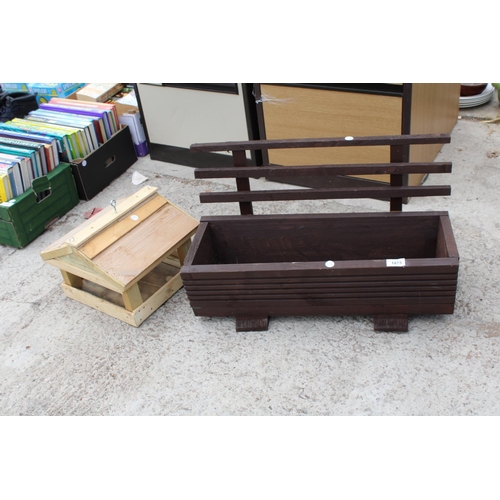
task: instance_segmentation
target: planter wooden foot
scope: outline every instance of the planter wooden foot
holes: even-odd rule
[[[408,316],[403,314],[395,314],[393,315],[380,315],[374,316],[374,331],[400,332],[408,332]]]
[[[236,332],[257,331],[268,331],[269,317],[241,317],[236,319]]]

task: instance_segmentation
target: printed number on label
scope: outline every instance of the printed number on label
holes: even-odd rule
[[[386,262],[386,266],[389,267],[405,267],[405,259],[403,258],[399,258],[401,259],[387,259]]]

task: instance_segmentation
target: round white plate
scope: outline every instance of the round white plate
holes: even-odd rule
[[[493,95],[495,89],[489,82],[487,86],[482,93],[475,96],[470,96],[460,97],[459,106],[461,108],[473,107],[481,105],[486,103],[490,101]]]

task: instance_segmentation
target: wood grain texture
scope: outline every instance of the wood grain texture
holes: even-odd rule
[[[412,86],[411,127],[410,134],[433,133],[451,133],[457,122],[459,113],[460,84],[454,83],[431,84],[415,83]],[[442,146],[435,144],[431,145],[414,145],[410,147],[410,162],[428,161],[432,161],[440,150]]]
[[[44,255],[47,262],[61,269],[64,281],[63,288],[68,296],[137,327],[182,286],[180,268],[189,249],[191,238],[199,224],[197,220],[158,194],[157,189],[146,186],[134,195],[118,203],[115,210],[110,207],[81,225],[49,247]]]
[[[230,168],[224,167],[195,169],[194,174],[196,179],[255,177],[285,177],[306,176],[325,177],[335,175],[376,174],[405,174],[425,172],[426,173],[450,173],[452,166],[450,162],[421,163],[403,163],[362,164],[358,165],[347,164],[343,165],[302,165],[290,167],[286,166],[267,166]]]
[[[266,137],[270,139],[312,137],[334,137],[380,135],[395,135],[401,133],[401,97],[383,96],[335,91],[298,88],[261,84],[262,93],[273,98],[282,99],[281,103],[263,102],[263,109]],[[317,164],[328,163],[347,163],[380,162],[388,161],[389,155],[387,146],[378,146],[369,151],[359,147],[342,150],[329,150],[307,149],[297,152],[284,150],[276,151],[269,151],[269,163],[282,165],[294,165],[310,161]]]
[[[350,140],[329,138],[277,140],[193,145],[194,149],[215,151],[226,148],[236,154],[235,167],[195,171],[198,178],[236,177],[239,191],[200,193],[201,202],[235,201],[241,204],[258,201],[359,198],[391,198],[391,213],[255,215],[203,217],[181,271],[181,277],[194,314],[201,316],[236,316],[238,332],[266,328],[269,316],[352,315],[375,315],[374,328],[406,332],[409,314],[453,314],[457,288],[458,254],[447,212],[401,212],[403,200],[408,197],[451,194],[450,186],[408,186],[405,178],[411,170],[451,172],[451,163],[410,165],[408,158],[410,144],[449,143],[449,135],[417,136],[367,137]],[[390,174],[390,186],[250,191],[249,177],[272,173],[276,167],[250,168],[238,160],[244,149],[263,147],[271,149],[348,146],[362,146],[386,145],[390,147],[390,163],[374,165],[301,165],[297,167],[281,167],[285,177],[294,168],[300,177],[307,174],[320,178],[333,172],[353,173],[365,168]]]
[[[89,258],[92,259],[109,246],[138,225],[142,223],[157,210],[168,203],[166,199],[158,195],[154,196],[138,207],[134,208],[133,213],[128,212],[123,218],[119,219],[114,223],[97,234],[83,245],[80,246],[80,250]]]
[[[292,189],[257,191],[244,191],[200,193],[200,202],[205,203],[237,202],[266,201],[314,200],[327,199],[346,199],[369,198],[392,198],[434,196],[446,196],[451,194],[451,186],[447,185],[442,185],[438,186],[390,186],[354,188],[302,189]],[[401,202],[396,206],[401,207]]]
[[[249,317],[332,315],[379,315],[453,314],[457,289],[458,259],[451,244],[451,255],[447,255],[448,247],[443,244],[438,251],[438,238],[444,239],[442,219],[447,220],[446,212],[422,213],[331,214],[274,216],[219,216],[202,220],[202,232],[195,235],[192,254],[180,271],[184,286],[195,316]],[[388,267],[385,258],[391,253],[406,257],[405,267],[397,268]],[[335,266],[327,269],[325,261],[331,257]]]
[[[352,136],[351,140],[344,137],[336,137],[332,136],[316,138],[297,139],[291,138],[287,139],[243,141],[235,141],[212,143],[194,144],[189,148],[193,151],[204,151],[208,152],[225,151],[236,151],[249,150],[251,151],[265,149],[271,150],[276,149],[292,149],[313,148],[338,147],[372,146],[410,145],[415,144],[442,144],[449,143],[451,139],[449,134],[412,134],[408,135],[362,136]],[[305,164],[310,163],[306,161],[299,164]],[[368,161],[363,163],[372,163]]]
[[[260,318],[250,317],[236,317],[236,331],[239,332],[260,331],[264,331],[268,330],[269,318],[266,316]]]
[[[408,332],[408,316],[401,314],[399,315],[395,314],[393,315],[378,315],[374,316],[374,330],[377,331],[400,332]]]
[[[109,246],[92,260],[95,265],[126,286],[138,280],[158,264],[167,253],[186,241],[194,231],[199,223],[179,211],[169,204],[162,207],[152,215],[115,242]]]

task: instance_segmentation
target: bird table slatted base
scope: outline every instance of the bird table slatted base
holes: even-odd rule
[[[46,262],[60,268],[63,278],[62,288],[67,296],[137,327],[182,287],[180,270],[199,222],[161,196],[154,187],[146,186],[135,194],[118,202],[114,208],[108,207],[42,251],[41,256]]]
[[[196,178],[236,177],[238,191],[201,193],[201,202],[239,201],[242,216],[203,216],[181,271],[186,292],[195,315],[206,316],[235,317],[237,331],[267,330],[269,316],[373,315],[375,331],[408,331],[408,315],[453,313],[457,283],[459,257],[448,212],[402,212],[402,200],[408,196],[450,194],[450,186],[402,186],[401,177],[410,172],[451,172],[451,163],[410,164],[401,161],[402,151],[411,144],[450,142],[450,135],[405,136],[269,141],[253,141],[192,145],[192,151],[233,151],[235,167],[195,169]],[[332,165],[285,167],[273,166],[251,167],[246,165],[245,149],[365,146],[381,144],[391,146],[391,163],[366,165]],[[384,213],[253,215],[252,201],[342,198],[390,197],[392,211]],[[363,188],[251,191],[249,179],[253,177],[304,175],[341,175],[359,173],[390,173],[391,186]]]

